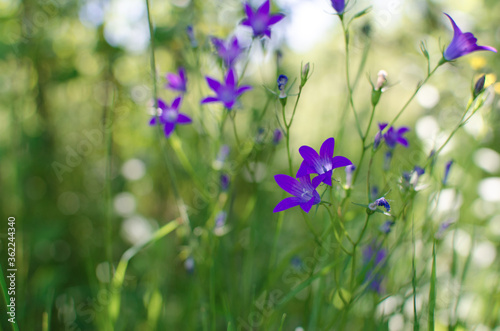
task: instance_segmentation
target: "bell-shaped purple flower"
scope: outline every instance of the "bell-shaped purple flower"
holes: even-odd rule
[[[384,207],[387,211],[388,213],[391,209],[390,205],[388,202],[384,197],[380,197],[382,198],[377,199],[372,203],[369,204],[369,209],[373,211],[377,209],[378,206]]]
[[[239,45],[238,39],[234,36],[229,40],[227,42],[221,39],[213,37],[211,40],[216,50],[218,55],[222,60],[227,67],[231,67],[242,52],[244,50]]]
[[[318,186],[322,182],[328,185],[332,186],[332,173],[335,168],[343,167],[353,164],[350,160],[342,156],[337,156],[333,157],[335,144],[334,138],[329,138],[324,141],[320,149],[319,155],[314,149],[308,146],[303,146],[299,148],[299,152],[304,159],[297,173],[296,178],[315,173],[319,175],[313,179],[312,182],[314,186]]]
[[[270,0],[266,0],[255,12],[253,10],[249,3],[245,3],[245,10],[247,18],[242,21],[241,24],[252,28],[254,37],[265,36],[271,37],[271,32],[270,27],[280,21],[284,18],[283,14],[270,15]]]
[[[454,161],[452,160],[450,160],[446,163],[445,168],[444,175],[442,181],[443,185],[446,185],[447,183],[448,178],[451,167]]]
[[[246,91],[251,89],[253,87],[245,85],[240,87],[237,86],[237,78],[234,71],[231,67],[227,73],[224,84],[212,78],[207,76],[206,80],[209,86],[216,94],[216,96],[210,96],[205,98],[201,101],[201,105],[202,104],[214,102],[220,102],[224,104],[225,108],[231,110],[235,103],[237,98]]]
[[[391,149],[395,148],[396,144],[399,144],[406,147],[410,146],[407,140],[403,135],[410,130],[409,128],[404,126],[397,129],[391,126],[383,136],[384,139],[388,147]],[[388,125],[385,123],[379,123],[380,132],[377,134],[380,142],[380,133]],[[376,135],[375,141],[377,141],[377,137]]]
[[[450,20],[454,30],[454,35],[452,40],[450,44],[444,52],[443,56],[446,61],[451,61],[476,51],[491,51],[496,53],[498,51],[494,48],[489,46],[481,46],[477,45],[477,40],[472,33],[469,32],[463,33],[453,20],[449,15],[445,13],[445,14]]]
[[[171,73],[167,73],[166,78],[168,82],[166,86],[166,88],[183,93],[187,91],[186,85],[187,87],[187,79],[186,74],[184,68],[180,67],[178,71],[178,74]]]
[[[343,14],[343,13],[345,9],[345,0],[331,0],[332,7],[335,9],[338,14]]]
[[[387,251],[379,245],[375,243],[373,243],[366,247],[363,252],[363,261],[369,268],[365,276],[365,281],[370,281],[369,288],[379,293],[382,291],[381,286],[382,285],[383,277],[380,273],[374,273],[375,269],[380,265],[381,267],[385,264],[387,256]]]
[[[153,117],[150,121],[148,125],[157,125],[159,119],[159,123],[164,126],[164,132],[167,139],[171,135],[175,128],[176,124],[188,124],[192,122],[192,119],[187,115],[179,112],[179,107],[182,100],[182,97],[177,97],[172,103],[170,107],[162,99],[158,99],[158,104],[159,110],[158,116]]]
[[[273,139],[272,141],[274,145],[278,145],[282,139],[283,137],[283,131],[282,133],[281,129],[275,129],[273,133]]]
[[[309,212],[313,205],[318,204],[321,200],[320,196],[316,189],[319,183],[315,184],[311,183],[310,177],[309,175],[296,179],[290,176],[282,174],[279,174],[274,177],[278,185],[289,194],[294,196],[283,199],[274,209],[273,212],[279,212],[299,205],[305,212]]]

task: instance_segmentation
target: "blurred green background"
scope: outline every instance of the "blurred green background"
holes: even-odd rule
[[[152,95],[148,25],[145,2],[137,0],[83,1],[30,1],[0,0],[0,109],[1,265],[5,273],[7,216],[16,216],[17,264],[17,318],[21,330],[107,330],[105,318],[109,303],[110,261],[114,269],[124,251],[179,215],[157,133],[149,125]],[[273,12],[284,12],[288,17],[273,28],[272,41],[255,42],[243,82],[255,87],[241,98],[242,107],[235,111],[239,136],[253,143],[263,127],[264,136],[252,156],[259,183],[253,182],[243,169],[226,164],[221,169],[234,175],[226,204],[228,233],[222,236],[215,252],[203,241],[217,201],[203,198],[180,159],[173,154],[165,155],[173,164],[196,239],[187,239],[179,229],[132,258],[125,278],[116,330],[201,330],[211,307],[207,289],[216,286],[217,329],[226,329],[228,314],[236,324],[255,310],[253,302],[265,286],[288,293],[291,285],[279,280],[269,284],[268,264],[278,216],[271,211],[282,196],[272,175],[288,171],[285,144],[271,145],[272,130],[277,128],[274,100],[262,119],[258,117],[269,95],[264,86],[275,89],[277,73],[300,79],[300,65],[309,61],[315,70],[303,93],[292,130],[291,141],[295,170],[301,160],[297,150],[302,144],[317,147],[330,136],[337,138],[336,153],[357,161],[360,153],[352,116],[342,117],[346,107],[344,52],[342,30],[327,1],[273,1]],[[453,139],[436,164],[438,170],[452,157],[455,161],[448,190],[443,191],[432,223],[436,226],[449,218],[457,222],[454,232],[440,242],[437,324],[443,331],[453,292],[464,294],[457,311],[463,329],[492,330],[500,321],[499,241],[500,237],[500,148],[499,104],[500,84],[496,82],[500,66],[498,54],[479,52],[442,67],[422,90],[397,124],[410,126],[410,150],[399,150],[391,170],[397,176],[424,162],[432,149],[443,143],[467,104],[473,84],[480,74],[487,74],[488,95],[485,105]],[[364,124],[370,110],[370,87],[367,76],[374,81],[379,70],[387,70],[390,88],[384,93],[376,115],[377,122],[390,121],[425,75],[426,63],[419,49],[420,41],[425,41],[434,64],[439,60],[442,48],[451,41],[452,29],[443,12],[449,13],[464,31],[473,31],[480,44],[500,48],[500,3],[496,1],[397,1],[351,2],[349,14],[373,5],[371,13],[353,22],[351,34],[351,62],[353,77],[365,51],[369,53],[354,96]],[[221,166],[214,164],[220,145],[210,142],[220,110],[217,105],[199,106],[201,98],[210,94],[203,76],[223,77],[208,37],[227,37],[236,29],[248,46],[249,36],[238,24],[244,16],[240,1],[155,0],[151,3],[159,95],[170,103],[176,94],[163,88],[165,74],[183,66],[188,72],[188,90],[180,110],[196,119],[194,125],[178,127],[174,142],[183,151],[210,197],[223,199],[217,192]],[[407,304],[411,261],[404,251],[394,256],[386,291],[394,308],[380,320],[379,329],[410,329],[412,308]],[[278,279],[295,255],[302,259],[313,254],[314,245],[298,210],[287,212],[278,244],[279,269],[272,278]],[[284,331],[306,326],[310,296],[305,293],[282,307],[270,310],[268,329],[277,329],[284,311],[287,315]],[[422,179],[429,187],[415,206],[415,218],[423,215],[433,200],[434,183],[442,178],[440,169]],[[420,271],[429,272],[429,246],[418,231],[416,245]],[[471,265],[461,288],[452,274],[453,246],[460,262]],[[347,329],[356,330],[368,329],[370,319],[360,310]],[[229,160],[239,160],[232,133],[228,129],[227,142],[232,148]],[[206,277],[213,259],[217,273],[215,284],[208,284]],[[375,233],[384,220],[381,216],[369,226]],[[374,171],[382,179],[382,154]],[[194,31],[196,46],[185,31],[190,24]],[[1,316],[1,329],[10,330],[12,326]],[[209,135],[201,134],[201,122],[209,129]],[[428,284],[422,282],[422,297],[428,293]],[[346,217],[356,221],[355,211]]]

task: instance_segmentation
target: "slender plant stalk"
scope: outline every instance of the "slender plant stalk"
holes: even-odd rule
[[[180,195],[177,183],[175,172],[169,158],[168,159],[167,152],[168,152],[164,146],[164,139],[161,128],[161,124],[159,120],[157,112],[155,112],[157,126],[158,140],[163,150],[163,154],[166,166],[169,173],[173,191],[178,209],[184,223],[190,230],[190,222],[183,200]],[[154,30],[151,15],[149,0],[145,0],[146,4],[148,23],[150,35],[150,62],[152,75],[154,106],[155,104],[155,110],[158,109],[157,79],[155,55]]]
[[[176,219],[169,222],[156,231],[148,240],[136,244],[123,253],[111,282],[112,288],[112,295],[109,309],[110,311],[111,325],[114,325],[119,315],[121,298],[121,290],[125,277],[127,267],[130,260],[132,258],[140,251],[147,246],[152,244],[172,232],[182,223],[181,219]]]
[[[429,299],[428,325],[428,331],[434,331],[435,322],[434,321],[434,312],[436,304],[436,242],[437,241],[433,240],[432,263],[431,278],[430,282]]]
[[[341,23],[343,31],[345,46],[345,53],[346,79],[348,94],[349,102],[355,118],[357,131],[362,140],[363,137],[359,120],[354,104],[353,95],[353,90],[351,86],[350,80],[349,65],[349,37],[347,28],[344,23],[342,16],[339,16],[341,20]]]

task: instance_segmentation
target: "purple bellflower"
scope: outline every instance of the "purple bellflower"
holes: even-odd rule
[[[396,223],[393,221],[389,220],[385,222],[379,227],[380,231],[386,234],[389,234],[392,228],[392,226]]]
[[[283,131],[282,133],[281,129],[278,128],[274,130],[273,135],[273,139],[272,141],[274,145],[278,145],[282,139],[283,137]]]
[[[183,93],[187,91],[186,87],[187,83],[187,79],[186,75],[185,70],[184,68],[180,67],[178,71],[178,74],[171,73],[167,73],[166,78],[168,82],[166,86],[166,88]]]
[[[387,251],[383,248],[379,248],[377,244],[373,243],[365,248],[363,252],[363,258],[364,264],[370,267],[365,276],[365,281],[370,281],[369,288],[381,294],[381,285],[383,278],[379,273],[373,274],[375,268],[381,264],[385,263],[387,255]]]
[[[245,3],[245,10],[247,18],[242,21],[241,24],[252,28],[254,37],[265,36],[271,37],[271,32],[270,27],[280,21],[284,18],[283,14],[270,15],[270,0],[266,0],[255,12],[253,10],[249,3]]]
[[[356,166],[352,164],[345,167],[346,179],[346,181],[345,188],[348,189],[352,186],[353,174],[356,168]]]
[[[221,190],[223,191],[227,191],[229,187],[230,183],[230,178],[228,174],[221,174],[220,177],[220,182]]]
[[[334,138],[329,138],[324,141],[320,149],[319,155],[314,149],[308,146],[303,146],[299,148],[299,153],[304,159],[296,175],[297,178],[309,175],[315,173],[319,175],[312,180],[313,187],[317,187],[322,182],[328,185],[332,186],[332,173],[335,168],[343,167],[353,164],[350,160],[342,156],[337,156],[333,157],[335,142]]]
[[[449,15],[445,13],[445,14],[449,19],[453,27],[454,33],[453,39],[450,44],[444,52],[443,56],[446,61],[451,61],[476,51],[491,51],[496,53],[498,51],[494,48],[489,46],[481,46],[477,45],[477,40],[472,33],[469,32],[463,33],[453,20]]]
[[[188,124],[192,122],[192,119],[187,115],[179,112],[179,107],[182,100],[182,97],[177,97],[172,103],[170,107],[162,99],[158,99],[159,114],[150,120],[149,125],[157,125],[157,120],[159,120],[159,123],[164,126],[164,132],[167,139],[171,135],[175,128],[176,124]]]
[[[377,209],[378,206],[381,206],[385,208],[387,212],[389,212],[391,208],[387,200],[383,197],[382,197],[378,199],[377,199],[372,203],[369,204],[369,209],[373,211]]]
[[[445,170],[442,182],[445,186],[447,183],[448,178],[451,167],[453,163],[453,160],[451,160],[447,162],[445,166]]]
[[[221,39],[213,37],[211,40],[216,50],[218,55],[222,60],[227,67],[231,67],[240,55],[243,50],[239,45],[238,39],[234,36],[229,40],[227,42]]]
[[[344,13],[345,7],[345,0],[331,0],[332,7],[336,10],[339,15]]]
[[[319,182],[315,185],[311,183],[310,176],[308,175],[298,178],[298,180],[290,176],[282,174],[279,174],[274,177],[278,185],[287,192],[294,196],[283,199],[274,209],[273,212],[279,212],[299,205],[305,212],[309,212],[313,205],[318,204],[321,200],[320,196],[316,189],[319,184]]]
[[[403,136],[405,133],[409,131],[409,128],[404,126],[397,129],[393,128],[395,127],[390,127],[383,137],[388,147],[392,149],[395,148],[396,144],[399,144],[405,147],[409,146],[407,139]]]
[[[209,103],[214,102],[222,102],[225,107],[229,110],[231,110],[235,103],[237,98],[246,91],[251,89],[253,87],[245,85],[237,88],[237,78],[234,71],[231,67],[227,73],[224,84],[212,78],[207,76],[206,80],[209,86],[216,94],[216,96],[211,96],[204,98],[201,102],[201,104]]]

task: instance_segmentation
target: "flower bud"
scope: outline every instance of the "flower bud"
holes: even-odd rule
[[[310,70],[310,66],[309,62],[303,66],[301,74],[301,86],[304,86],[308,79],[309,72]]]
[[[378,76],[377,81],[375,87],[376,90],[379,91],[384,87],[387,81],[387,73],[385,70],[381,70],[378,72]]]
[[[475,85],[473,93],[473,97],[474,99],[478,97],[477,96],[483,92],[485,83],[485,75],[482,75],[477,81]]]

